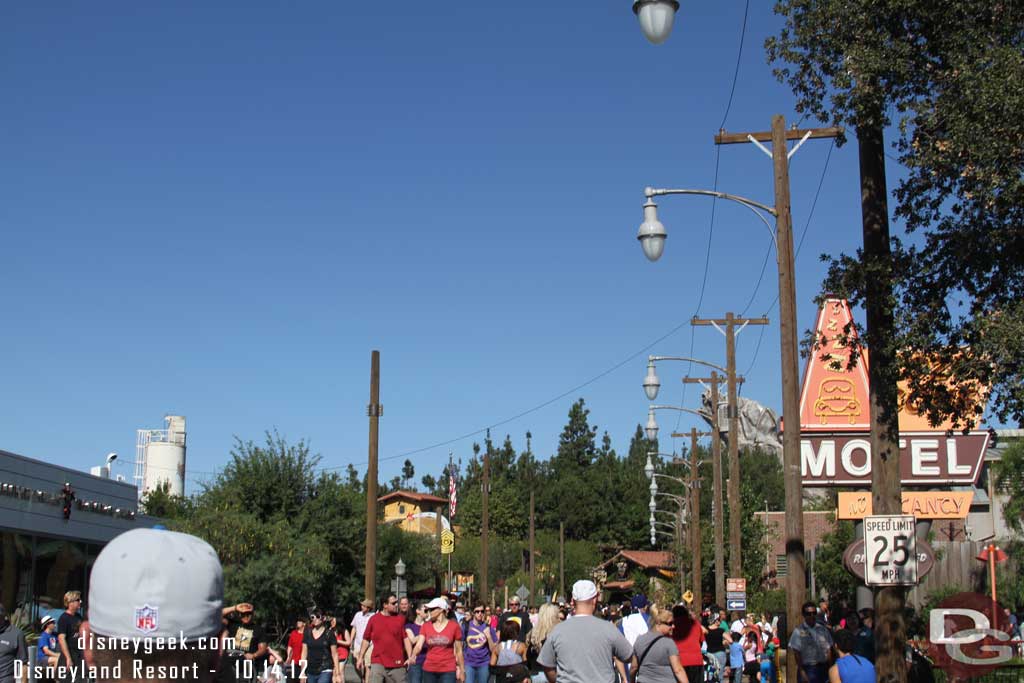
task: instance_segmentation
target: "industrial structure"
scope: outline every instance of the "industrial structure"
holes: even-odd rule
[[[186,433],[184,416],[168,415],[164,417],[166,427],[162,429],[137,429],[137,438],[134,482],[138,490],[138,496],[140,500],[145,493],[156,488],[164,482],[168,483],[168,494],[175,496],[185,496]]]

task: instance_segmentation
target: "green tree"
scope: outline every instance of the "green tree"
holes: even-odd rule
[[[895,326],[890,340],[880,337],[869,342],[914,351],[901,354],[902,374],[909,381],[909,401],[935,423],[952,416],[961,427],[978,422],[983,407],[974,402],[977,386],[992,387],[991,406],[1001,420],[1024,421],[1024,276],[1024,116],[1024,11],[1020,2],[901,0],[778,0],[774,10],[786,18],[785,27],[765,45],[778,77],[790,85],[797,97],[797,111],[863,133],[890,127],[896,159],[907,171],[895,188],[895,216],[904,222],[909,240],[892,239],[892,270],[859,254],[832,258],[825,291],[841,293],[857,304],[871,281],[883,278],[894,286]]]
[[[161,482],[154,488],[146,492],[140,501],[140,507],[145,514],[164,519],[174,519],[186,516],[190,509],[191,501],[186,497],[170,494],[170,482],[165,480]]]
[[[408,487],[412,485],[411,483],[415,476],[415,468],[411,460],[407,459],[404,462],[402,469],[403,487]]]
[[[848,520],[838,520],[835,530],[825,535],[815,557],[814,570],[818,589],[827,593],[832,604],[837,608],[842,604],[855,605],[855,594],[858,581],[845,567],[842,558],[847,548],[854,540],[854,524]]]
[[[1008,525],[1019,533],[1024,531],[1024,442],[1017,442],[1004,450],[1000,460],[994,469],[996,488],[1006,496],[1003,509],[1003,513]]]
[[[295,612],[301,613],[313,605],[330,609],[353,604],[361,590],[360,566],[365,546],[365,506],[363,493],[345,484],[336,473],[314,473],[321,457],[310,453],[307,443],[288,444],[277,432],[267,434],[263,445],[237,439],[228,464],[218,476],[192,499],[184,515],[169,519],[170,527],[205,538],[219,554],[225,572],[225,598],[228,603],[246,601],[256,604],[270,627],[280,634]]]

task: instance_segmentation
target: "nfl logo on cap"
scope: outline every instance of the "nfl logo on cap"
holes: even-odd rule
[[[154,632],[159,628],[159,608],[150,606],[147,604],[142,607],[135,609],[135,625],[137,630],[146,634]]]

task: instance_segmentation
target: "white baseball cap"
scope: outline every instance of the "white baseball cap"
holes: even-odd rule
[[[596,598],[598,594],[597,586],[590,580],[579,580],[573,584],[572,593],[573,599],[577,601],[587,601]]]
[[[119,535],[103,548],[95,561],[91,575],[89,597],[89,622],[92,630],[99,635],[118,637],[151,636],[196,638],[217,635],[222,627],[223,574],[221,564],[214,549],[203,540],[187,534],[158,529],[135,529]]]
[[[439,608],[445,611],[449,610],[449,603],[444,597],[438,597],[433,599],[429,602],[425,606],[427,610],[431,610],[437,608]]]

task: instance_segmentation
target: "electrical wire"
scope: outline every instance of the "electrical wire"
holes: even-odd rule
[[[736,60],[729,95],[719,129],[724,129],[735,95],[742,58],[749,12],[750,1],[746,0],[740,34]],[[711,247],[713,239],[715,215],[717,204],[717,196],[712,201],[705,265],[697,306],[692,317],[699,316],[705,293],[710,264]],[[716,150],[713,189],[717,192],[720,166],[720,145],[715,145]],[[691,325],[691,338],[688,356],[692,357],[695,344],[695,328]],[[689,385],[684,382],[680,402],[680,407],[685,407],[687,389]],[[684,413],[678,412],[674,432],[678,432]],[[687,375],[693,372],[693,362],[688,364]]]
[[[798,258],[809,229],[825,178],[827,174],[832,153],[835,147],[834,140],[830,143],[823,168],[809,212],[794,254],[794,265]],[[763,337],[765,326],[761,326],[761,331],[750,365],[745,374],[749,374],[755,365]],[[764,314],[766,318],[771,311],[775,310],[779,297],[777,292]]]

